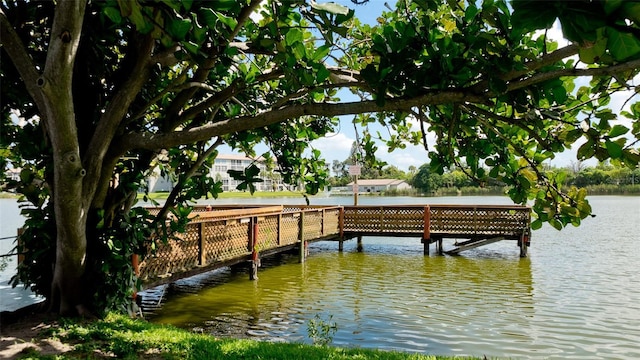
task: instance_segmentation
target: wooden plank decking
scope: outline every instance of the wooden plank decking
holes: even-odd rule
[[[453,249],[452,253],[504,239],[517,240],[521,250],[521,256],[525,256],[530,234],[530,208],[520,206],[415,205],[360,206],[233,206],[199,207],[195,209],[185,232],[165,244],[158,242],[156,249],[138,265],[140,277],[148,287],[170,282],[227,265],[248,261],[253,264],[252,276],[256,276],[260,256],[298,248],[303,262],[308,241],[335,240],[341,241],[364,236],[390,236],[419,237],[424,245],[424,253],[429,254],[429,244],[436,242],[441,254],[443,238],[470,239],[463,243],[464,248]]]

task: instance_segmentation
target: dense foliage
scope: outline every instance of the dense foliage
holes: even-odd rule
[[[640,68],[639,4],[620,0],[555,2],[487,0],[473,1],[400,0],[373,25],[359,23],[352,9],[334,3],[297,0],[187,1],[168,0],[102,1],[74,0],[51,2],[8,0],[0,4],[2,102],[0,164],[21,170],[19,180],[8,183],[30,204],[23,243],[29,254],[18,279],[47,297],[54,309],[67,313],[97,311],[128,304],[131,286],[136,280],[128,261],[132,253],[146,254],[154,248],[149,238],[165,239],[185,224],[190,199],[217,195],[221,184],[207,175],[219,145],[224,143],[252,155],[254,144],[268,143],[284,182],[302,182],[309,194],[325,186],[328,172],[319,150],[306,151],[312,141],[335,129],[337,115],[353,115],[361,134],[362,161],[373,162],[379,139],[391,149],[404,148],[407,142],[424,145],[435,173],[457,166],[475,181],[497,180],[511,186],[509,194],[516,204],[533,200],[537,226],[546,221],[557,228],[578,223],[592,212],[582,189],[562,189],[557,174],[544,172],[544,161],[575,145],[580,160],[596,157],[634,168],[639,162],[640,108],[636,98],[629,99],[630,111],[608,108],[612,94],[636,89],[633,83]],[[137,193],[153,171],[175,177],[179,183],[158,215],[133,207]],[[558,18],[570,45],[561,48],[547,39],[545,31]],[[339,89],[350,89],[361,101],[340,102]],[[260,178],[255,171],[237,174],[248,187]],[[436,143],[427,142],[427,132],[436,134]]]

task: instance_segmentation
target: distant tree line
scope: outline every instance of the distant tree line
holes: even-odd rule
[[[420,193],[427,194],[445,194],[453,190],[477,188],[503,188],[505,184],[493,179],[485,181],[468,176],[462,169],[448,169],[442,174],[433,171],[429,163],[423,164],[418,168],[411,166],[406,172],[392,165],[387,165],[379,161],[380,166],[363,166],[361,172],[360,179],[396,179],[405,180]],[[640,167],[633,170],[623,166],[616,166],[606,162],[600,163],[595,166],[587,166],[581,162],[576,162],[564,167],[547,167],[547,172],[564,173],[564,186],[588,187],[598,187],[607,186],[613,188],[620,186],[640,187]],[[333,175],[330,180],[332,186],[344,186],[353,181],[353,177],[349,173],[349,166],[355,164],[351,155],[347,160],[343,161],[334,160],[331,165]]]
[[[587,166],[579,162],[566,167],[548,167],[546,171],[564,174],[564,186],[588,187],[603,186],[617,187],[622,186],[640,187],[640,168],[632,169],[622,166],[616,166],[606,162],[593,166]],[[448,170],[441,174],[433,171],[429,164],[423,164],[408,181],[417,191],[427,194],[435,194],[443,189],[477,187],[481,188],[498,187],[503,187],[506,185],[495,180],[483,181],[469,177],[460,169]]]

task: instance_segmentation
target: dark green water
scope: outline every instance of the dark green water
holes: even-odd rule
[[[337,243],[325,242],[312,245],[310,256],[304,264],[298,264],[296,256],[280,257],[265,262],[257,281],[249,281],[247,272],[228,269],[178,282],[166,289],[155,289],[147,293],[146,304],[157,301],[164,290],[166,299],[159,308],[149,310],[150,320],[160,323],[168,323],[221,337],[245,337],[273,341],[308,342],[307,325],[315,316],[336,322],[338,329],[333,338],[333,345],[390,349],[435,354],[500,356],[518,358],[631,359],[640,358],[640,285],[638,278],[640,215],[640,197],[594,197],[591,202],[598,216],[585,222],[580,228],[569,228],[560,232],[547,227],[535,232],[529,258],[520,260],[515,242],[507,241],[469,251],[458,257],[436,256],[424,257],[419,239],[364,238],[364,253],[355,251],[355,242],[346,243],[344,253],[337,252]],[[472,201],[503,201],[489,198],[466,198]],[[463,200],[452,198],[450,202]]]

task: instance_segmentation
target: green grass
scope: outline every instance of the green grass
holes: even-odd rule
[[[60,326],[47,331],[44,335],[51,338],[55,338],[74,347],[72,351],[57,356],[41,356],[36,349],[22,354],[22,359],[86,359],[110,357],[129,359],[151,358],[158,359],[305,359],[310,360],[319,359],[413,359],[417,360],[462,359],[455,357],[424,355],[356,348],[348,349],[334,347],[307,345],[296,343],[272,343],[247,340],[217,339],[211,336],[193,333],[173,327],[149,323],[143,320],[129,318],[123,315],[109,314],[105,319],[89,322],[70,320],[61,321]]]
[[[17,199],[19,196],[17,194],[13,193],[6,192],[0,191],[0,199],[4,199],[15,198]]]

